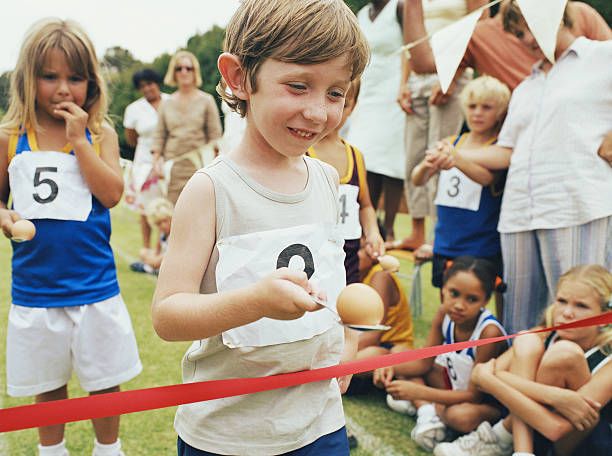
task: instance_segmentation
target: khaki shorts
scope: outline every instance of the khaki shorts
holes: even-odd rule
[[[142,367],[129,314],[120,294],[103,301],[89,305],[50,308],[28,307],[11,304],[7,334],[7,391],[10,396],[31,396],[55,390],[67,384],[74,369],[84,390],[91,392],[107,389],[118,385],[133,378],[141,372]]]

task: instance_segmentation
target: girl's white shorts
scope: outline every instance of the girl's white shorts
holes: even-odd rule
[[[142,368],[130,317],[120,294],[100,302],[86,305],[54,308],[40,308],[11,305],[7,333],[7,393],[12,396],[31,396],[55,390],[67,384],[74,369],[84,390],[93,392],[111,388],[131,379],[140,373]]]

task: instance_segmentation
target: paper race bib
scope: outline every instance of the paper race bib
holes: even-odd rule
[[[359,239],[362,234],[362,228],[359,219],[359,212],[360,208],[358,200],[359,188],[358,186],[347,184],[341,184],[339,187],[339,200],[340,206],[339,223],[342,236],[345,240]]]
[[[437,205],[453,207],[474,211],[478,211],[482,190],[482,186],[471,179],[458,169],[452,168],[453,169],[441,171],[438,182],[438,189],[434,203]]]
[[[92,195],[80,172],[79,166],[75,156],[70,154],[52,151],[37,151],[17,154],[11,161],[8,168],[9,177],[14,209],[22,217],[28,219],[49,219],[83,221],[87,220],[92,208]]]
[[[453,390],[466,390],[468,389],[471,373],[474,363],[472,359],[468,356],[463,354],[447,353],[436,357],[436,364],[441,365],[446,371],[453,388]]]
[[[247,234],[221,239],[217,244],[219,258],[216,269],[216,283],[218,291],[226,291],[251,285],[281,267],[304,270],[311,281],[316,283],[319,289],[326,292],[328,303],[334,307],[338,295],[345,284],[343,241],[336,226],[327,224],[314,224]],[[222,336],[223,344],[231,348],[242,347],[260,347],[307,340],[328,330],[337,323],[332,313],[323,309],[315,312],[306,312],[301,318],[294,320],[279,320],[264,318],[252,323],[223,332]]]

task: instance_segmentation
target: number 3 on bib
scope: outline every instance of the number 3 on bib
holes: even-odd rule
[[[477,211],[479,208],[482,190],[482,186],[472,180],[459,170],[455,168],[441,171],[438,183],[438,188],[434,204],[442,206],[454,207],[473,211]]]

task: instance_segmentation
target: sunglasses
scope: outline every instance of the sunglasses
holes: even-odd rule
[[[176,66],[174,70],[176,72],[180,72],[184,70],[188,72],[192,72],[194,69],[194,67],[190,66]]]

